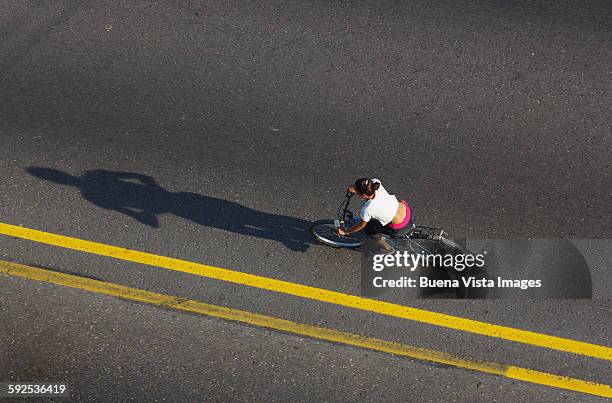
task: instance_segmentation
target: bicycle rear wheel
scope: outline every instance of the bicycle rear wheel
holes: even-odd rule
[[[341,248],[339,247],[352,248],[359,247],[365,243],[367,237],[361,232],[354,233],[344,236],[337,235],[333,220],[322,220],[316,222],[310,227],[310,231],[313,236],[322,243],[334,247]]]

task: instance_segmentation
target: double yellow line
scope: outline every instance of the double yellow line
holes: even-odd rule
[[[240,272],[118,247],[6,224],[0,222],[0,234],[79,251],[167,269],[234,283],[252,287],[291,295],[385,315],[487,336],[606,360],[612,360],[612,348],[604,346],[503,326],[449,315],[361,297],[323,289]]]
[[[69,287],[159,306],[200,314],[320,339],[428,361],[487,373],[548,386],[605,397],[612,397],[612,389],[607,385],[551,374],[519,367],[487,362],[471,361],[440,352],[339,331],[290,321],[272,317],[205,303],[198,301],[161,294],[67,274],[0,261],[0,273]]]

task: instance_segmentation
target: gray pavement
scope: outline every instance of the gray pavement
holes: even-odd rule
[[[360,254],[316,245],[305,233],[309,222],[332,215],[346,185],[360,175],[380,176],[388,189],[409,199],[421,223],[442,226],[454,236],[468,238],[555,238],[604,239],[595,243],[604,256],[611,234],[612,58],[609,2],[416,2],[165,3],[69,2],[37,3],[5,2],[0,5],[0,142],[2,171],[0,222],[13,224],[352,294],[359,294]],[[3,341],[12,340],[0,379],[30,376],[52,379],[60,367],[79,388],[80,399],[114,400],[123,394],[137,400],[154,395],[170,400],[354,400],[468,400],[507,401],[515,392],[529,400],[582,400],[585,396],[446,368],[196,316],[186,315],[2,276],[0,289]],[[1,236],[1,259],[80,274],[136,287],[459,354],[610,383],[609,363],[369,314],[14,239]],[[582,301],[461,301],[399,300],[411,306],[610,346],[611,305],[607,298]],[[40,343],[66,319],[72,324],[55,337],[69,345],[58,350],[58,360],[37,363],[36,350],[50,355],[55,347]],[[100,339],[108,348],[91,353],[98,345],[88,327],[97,320],[121,323],[121,338],[111,336],[106,325]],[[605,258],[593,262],[600,274],[593,290],[610,287]],[[155,345],[144,357],[137,341],[143,333],[143,343]],[[29,331],[40,336],[18,339]]]
[[[518,396],[526,401],[603,401],[595,397],[463,370],[330,343],[309,340],[286,334],[199,316],[189,315],[45,284],[35,286],[21,279],[3,279],[3,301],[10,302],[15,325],[0,331],[2,339],[13,340],[2,351],[0,369],[13,378],[55,381],[68,379],[73,399],[87,401],[289,401],[415,401],[502,401],[511,396]],[[37,304],[32,304],[31,293],[35,293]],[[27,345],[18,341],[24,338],[32,341]],[[46,326],[32,326],[42,322]]]

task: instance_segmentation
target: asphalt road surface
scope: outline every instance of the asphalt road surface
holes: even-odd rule
[[[453,237],[473,239],[571,239],[584,253],[591,252],[592,299],[437,300],[390,298],[398,304],[609,347],[612,309],[609,297],[612,226],[612,3],[608,1],[439,1],[172,2],[34,2],[4,1],[0,3],[0,189],[0,222],[342,293],[360,296],[361,253],[319,246],[306,232],[312,221],[332,216],[348,185],[359,176],[381,177],[387,189],[410,200],[420,223],[444,227]],[[597,401],[600,397],[263,328],[0,274],[0,381],[60,381],[70,383],[73,399],[88,401],[146,400],[317,401]],[[610,361],[393,317],[7,236],[0,235],[0,259],[131,287],[442,352],[472,360],[495,362],[610,385]]]

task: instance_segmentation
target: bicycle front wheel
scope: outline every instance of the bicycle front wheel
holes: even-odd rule
[[[322,220],[316,222],[310,227],[310,231],[313,236],[322,243],[334,247],[341,248],[339,247],[352,248],[359,247],[365,243],[367,237],[361,232],[354,233],[344,236],[337,235],[333,220]]]

